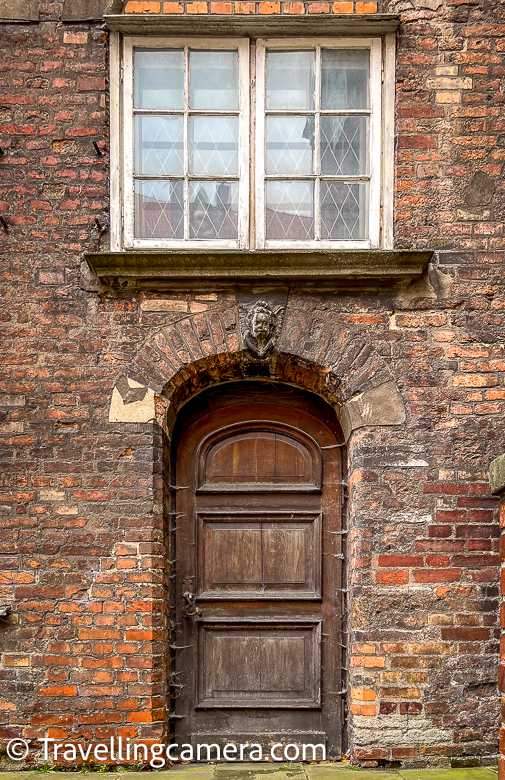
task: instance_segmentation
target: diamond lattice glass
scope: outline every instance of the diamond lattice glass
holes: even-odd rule
[[[312,116],[268,116],[266,122],[266,174],[313,174],[314,126],[314,120]]]
[[[136,180],[135,185],[135,235],[139,238],[149,238],[164,239],[174,238],[179,239],[184,238],[184,188],[183,181],[151,180],[146,181]]]
[[[299,181],[269,180],[266,185],[266,238],[284,240],[310,240],[314,238],[314,181]]]
[[[345,117],[321,116],[321,171],[323,175],[366,175],[368,171],[368,162],[367,158],[368,144],[367,132],[369,120],[367,116],[351,116]]]
[[[136,115],[135,120],[135,174],[153,175],[181,175],[183,171],[183,151],[184,147],[183,134],[183,116],[148,116]]]
[[[184,109],[184,50],[153,50],[149,51],[135,50],[134,55],[134,107],[149,109]]]
[[[190,121],[190,172],[199,175],[219,176],[234,175],[238,174],[238,118],[222,116],[191,116]]]
[[[190,197],[189,220],[190,239],[238,239],[238,220],[237,216],[238,204],[238,181],[222,181],[218,182],[206,181],[191,181],[190,186]]]
[[[368,182],[321,181],[321,238],[336,240],[354,240],[365,239],[368,234]]]

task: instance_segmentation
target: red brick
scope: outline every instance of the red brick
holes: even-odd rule
[[[423,135],[400,135],[398,146],[400,149],[407,148],[423,149],[436,148],[437,145],[435,136]]]
[[[423,566],[423,559],[421,556],[405,555],[379,555],[378,560],[378,565],[382,567],[406,567]]]
[[[149,2],[145,1],[129,0],[126,4],[125,13],[160,13],[160,2]]]
[[[436,569],[434,570],[415,570],[413,573],[415,581],[420,583],[425,582],[455,582],[460,580],[461,576],[461,569]]]
[[[489,629],[483,628],[474,628],[461,627],[457,628],[441,628],[441,635],[443,640],[485,640],[489,639]]]
[[[356,3],[356,13],[358,14],[373,13],[377,12],[377,2],[359,2],[359,0]]]
[[[377,584],[395,585],[399,585],[408,583],[409,579],[409,575],[408,571],[380,571],[382,572],[377,572],[376,579]]]

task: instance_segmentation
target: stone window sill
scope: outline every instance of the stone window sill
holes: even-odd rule
[[[85,258],[92,272],[103,285],[115,289],[133,288],[140,289],[161,289],[175,283],[222,282],[238,283],[263,280],[285,282],[303,281],[307,282],[350,283],[361,287],[364,282],[378,284],[414,281],[421,278],[432,256],[432,251],[402,250],[347,250],[263,250],[259,251],[237,250],[134,251],[86,253]]]

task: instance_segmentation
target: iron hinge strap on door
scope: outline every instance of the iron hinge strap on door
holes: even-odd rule
[[[192,578],[188,576],[184,579],[182,587],[183,589],[182,595],[183,601],[183,616],[186,618],[202,615],[202,610],[196,606],[193,609],[193,600],[194,596],[193,591]]]

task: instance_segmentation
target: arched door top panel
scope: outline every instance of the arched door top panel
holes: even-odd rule
[[[198,492],[230,491],[235,492],[268,492],[273,491],[320,492],[322,483],[322,461],[320,449],[316,442],[296,429],[266,421],[256,421],[252,424],[232,425],[208,437],[201,445],[198,458]]]

